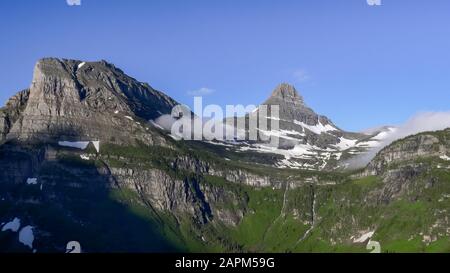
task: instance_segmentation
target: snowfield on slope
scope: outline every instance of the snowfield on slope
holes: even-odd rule
[[[98,153],[100,149],[100,141],[59,141],[58,144],[59,146],[66,147],[76,148],[78,149],[85,150],[89,144],[89,143],[93,143],[94,146]]]
[[[78,65],[78,69],[82,68],[82,67],[87,63],[83,62]]]
[[[321,133],[325,133],[331,131],[337,131],[338,129],[328,124],[327,125],[323,125],[319,120],[317,125],[309,125],[299,121],[295,120],[294,119],[294,124],[302,126],[302,127],[307,129],[316,134],[320,135]]]
[[[353,239],[353,242],[356,243],[363,243],[369,239],[371,239],[373,236],[375,232],[376,231],[370,231],[372,232],[368,232],[362,235],[358,238],[357,239]]]
[[[29,185],[36,185],[37,183],[37,178],[28,178],[26,182],[28,186]]]
[[[21,229],[19,233],[19,242],[20,242],[31,249],[33,248],[34,235],[33,232],[33,227],[28,225]]]
[[[10,230],[13,232],[17,232],[19,230],[21,223],[20,219],[16,217],[13,220],[5,224],[2,228],[2,232]]]

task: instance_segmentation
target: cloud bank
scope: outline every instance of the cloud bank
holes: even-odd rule
[[[238,134],[245,135],[245,130],[239,130],[234,127],[232,122],[231,124],[222,120],[216,120],[212,118],[205,118],[201,119],[197,116],[184,116],[177,119],[169,115],[163,115],[153,121],[153,122],[172,134],[169,134],[175,139],[179,140],[182,139],[193,139],[195,135],[201,138],[200,140],[223,140],[225,139],[232,140],[236,138]],[[177,124],[182,124],[182,131],[178,130],[178,126],[173,127]]]
[[[393,142],[399,139],[405,138],[405,137],[423,132],[443,130],[450,127],[450,112],[423,112],[415,115],[402,125],[396,126],[397,129],[393,132],[389,134],[386,138],[382,140],[381,145],[373,149],[367,153],[361,155],[344,162],[350,164],[350,168],[355,169],[364,167],[374,158],[377,153],[385,147],[389,145]]]

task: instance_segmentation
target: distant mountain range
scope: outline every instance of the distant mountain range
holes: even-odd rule
[[[386,126],[359,133],[343,131],[328,118],[315,113],[292,85],[280,84],[262,105],[279,106],[279,128],[260,130],[261,134],[278,138],[280,143],[276,147],[262,140],[216,140],[210,141],[174,140],[168,131],[156,122],[160,116],[169,115],[178,102],[147,84],[137,81],[106,61],[94,62],[47,58],[36,63],[31,86],[12,97],[0,111],[0,252],[66,252],[67,242],[78,241],[85,252],[354,252],[367,252],[366,243],[372,239],[380,243],[382,251],[399,252],[450,251],[450,224],[446,213],[450,206],[450,130],[422,133],[394,141],[396,127]],[[239,119],[247,120],[261,111],[261,106],[244,117],[227,118],[224,122],[228,124]],[[354,162],[362,163],[360,168],[356,168]]]

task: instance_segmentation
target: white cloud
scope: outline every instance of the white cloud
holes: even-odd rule
[[[154,123],[160,126],[166,131],[171,132],[171,136],[176,139],[193,139],[194,134],[198,136],[203,140],[226,140],[226,139],[230,140],[235,138],[238,130],[240,133],[245,135],[245,131],[237,129],[223,120],[217,120],[209,118],[205,118],[201,119],[197,116],[184,116],[179,119],[177,119],[167,114],[168,115],[163,115],[154,120]],[[174,127],[175,121],[179,124],[183,124],[182,131],[179,131],[178,125]]]
[[[450,127],[450,112],[423,112],[416,115],[410,119],[404,124],[398,127],[398,130],[388,137],[387,144],[389,144],[396,140],[404,137],[422,132],[431,131],[443,130]]]
[[[396,140],[404,138],[408,136],[417,134],[422,132],[443,130],[449,128],[450,128],[450,112],[423,112],[417,114],[401,125],[397,126],[395,131],[391,133],[384,139],[383,138],[382,144],[378,147],[365,154],[363,154],[352,159],[347,162],[354,168],[358,168],[365,167],[375,156],[380,150],[389,145]]]
[[[188,95],[193,96],[202,96],[209,95],[215,92],[215,90],[210,88],[204,87],[201,88],[196,90],[188,91]]]
[[[298,82],[306,82],[310,80],[311,78],[308,72],[304,69],[299,69],[295,71],[294,70],[293,75],[294,79]]]

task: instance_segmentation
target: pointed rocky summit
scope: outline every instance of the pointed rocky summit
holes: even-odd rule
[[[143,141],[149,142],[153,141],[142,125],[147,121],[158,117],[164,114],[169,114],[177,102],[163,93],[154,89],[147,84],[138,81],[106,61],[92,62],[52,58],[45,58],[38,61],[35,67],[31,87],[27,91],[20,93],[11,99],[10,103],[19,105],[14,112],[2,110],[3,120],[0,132],[4,138],[20,140],[27,140],[36,139],[40,141],[49,139],[104,140],[126,142],[133,137],[141,137]],[[145,131],[141,136],[139,131]]]
[[[303,98],[297,91],[294,86],[290,85],[286,83],[282,83],[276,87],[271,96],[267,102],[271,102],[267,104],[275,104],[275,102],[280,102],[296,104],[300,105],[304,104],[304,102]]]

